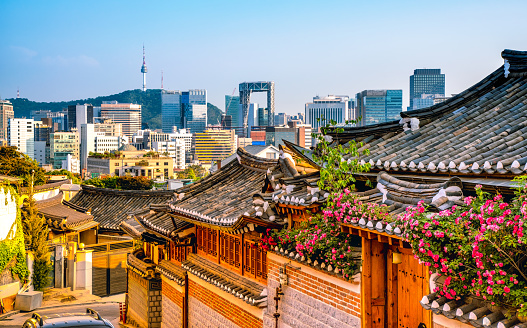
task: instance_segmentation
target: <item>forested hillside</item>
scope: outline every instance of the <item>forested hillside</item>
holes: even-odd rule
[[[137,89],[122,92],[118,94],[93,98],[59,102],[37,102],[22,98],[7,99],[13,103],[15,113],[15,117],[30,117],[31,111],[36,110],[43,110],[60,111],[70,105],[89,103],[95,106],[100,106],[103,101],[110,101],[115,100],[121,103],[133,103],[142,105],[142,121],[144,125],[151,129],[157,129],[161,128],[162,121],[161,112],[161,89],[150,89],[145,92]],[[208,102],[207,106],[208,120],[208,124],[218,124],[221,120],[221,110]]]

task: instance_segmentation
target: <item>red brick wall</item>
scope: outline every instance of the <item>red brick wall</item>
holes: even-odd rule
[[[218,313],[222,317],[226,318],[238,326],[244,328],[261,328],[263,324],[262,320],[256,317],[217,294],[190,280],[189,281],[189,296],[195,298],[206,306]],[[193,315],[189,313],[190,320],[194,319]]]
[[[181,293],[173,287],[168,284],[164,283],[163,282],[162,289],[163,290],[162,294],[167,297],[178,306],[183,309],[183,294]]]
[[[320,271],[320,275],[316,276],[306,273],[301,270],[297,270],[287,267],[288,287],[293,288],[311,297],[328,304],[353,316],[360,317],[360,294],[354,292],[348,289],[343,288],[323,279],[328,275]],[[279,269],[282,267],[279,263],[268,258],[268,279],[278,282]],[[291,264],[295,267],[295,262]]]

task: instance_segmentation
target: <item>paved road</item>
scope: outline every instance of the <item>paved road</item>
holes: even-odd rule
[[[75,305],[66,305],[62,307],[33,311],[43,315],[62,313],[85,313],[87,307],[91,308],[98,312],[104,318],[110,321],[116,328],[119,327],[119,305],[116,303],[107,303],[105,304]],[[0,327],[5,328],[21,328],[26,319],[31,318],[32,312],[24,312],[10,317],[0,322]]]

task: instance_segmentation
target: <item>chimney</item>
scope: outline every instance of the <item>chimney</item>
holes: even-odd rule
[[[220,170],[221,168],[221,160],[217,160],[217,169]]]

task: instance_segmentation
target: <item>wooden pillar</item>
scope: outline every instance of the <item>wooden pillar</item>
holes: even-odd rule
[[[371,318],[372,314],[371,297],[371,287],[372,283],[371,276],[371,269],[372,263],[371,254],[372,242],[368,239],[362,236],[362,261],[361,284],[361,324],[362,328],[370,328],[372,325]]]
[[[387,310],[387,328],[397,328],[398,324],[398,307],[397,303],[398,297],[398,284],[397,265],[392,263],[393,254],[393,250],[389,249],[387,253],[387,300],[386,304]]]

